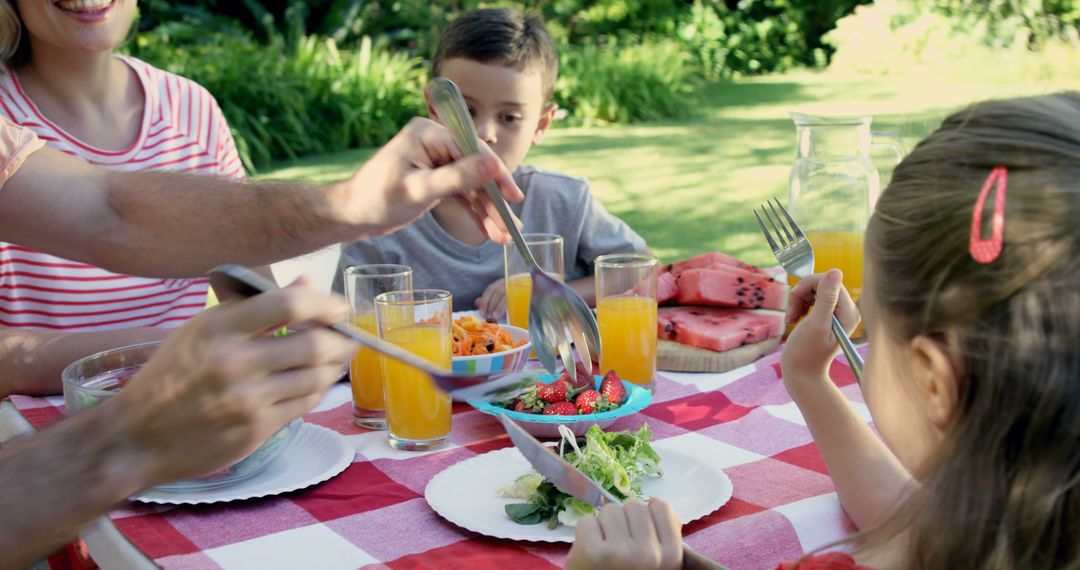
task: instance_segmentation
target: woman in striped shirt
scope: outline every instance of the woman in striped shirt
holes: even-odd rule
[[[0,55],[7,73],[0,75],[0,115],[33,130],[52,147],[96,165],[123,171],[154,170],[180,171],[239,178],[244,174],[226,120],[211,95],[200,85],[132,58],[112,54],[127,35],[135,14],[136,0],[0,0],[18,11],[0,10],[9,19],[0,26],[20,32],[0,34]],[[19,362],[16,369],[8,370],[9,385],[0,385],[0,397],[12,392],[39,394],[59,391],[59,371],[75,358],[110,347],[163,338],[166,332],[202,310],[206,302],[206,279],[160,279],[118,274],[0,241],[0,358],[34,353],[34,358],[3,358],[8,363]]]

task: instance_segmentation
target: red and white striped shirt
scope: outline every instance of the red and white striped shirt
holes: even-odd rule
[[[202,310],[206,302],[207,279],[158,279],[117,274],[8,243],[0,242],[0,326],[44,330],[75,331],[95,331],[148,326],[175,327]],[[97,149],[73,137],[44,116],[24,92],[14,71],[0,77],[0,115],[33,130],[52,147],[96,165],[123,171],[159,170],[196,172],[242,179],[243,169],[224,116],[208,91],[194,82],[156,68],[132,57],[119,57],[137,73],[146,98],[140,133],[135,144],[126,150],[112,151]]]

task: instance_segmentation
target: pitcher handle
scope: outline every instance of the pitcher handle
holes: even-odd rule
[[[890,149],[896,156],[898,165],[902,160],[907,153],[907,149],[899,135],[889,131],[873,131],[871,143],[874,146],[884,147]],[[886,139],[886,142],[879,142],[878,139]]]

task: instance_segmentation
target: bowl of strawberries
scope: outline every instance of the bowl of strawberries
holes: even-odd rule
[[[565,374],[558,377],[548,374],[538,374],[534,386],[514,400],[502,402],[469,402],[479,411],[493,415],[505,415],[516,421],[527,431],[535,437],[554,438],[560,437],[558,427],[564,425],[580,437],[595,423],[603,430],[620,418],[639,412],[651,403],[652,394],[646,389],[618,378],[613,370],[602,376],[592,376],[581,373],[576,380]]]

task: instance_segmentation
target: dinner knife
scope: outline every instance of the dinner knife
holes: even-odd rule
[[[534,469],[560,490],[599,509],[608,502],[621,503],[619,499],[536,439],[506,415],[498,415],[499,419],[514,445],[530,463]],[[727,570],[724,566],[710,559],[683,542],[683,568],[689,570]]]

